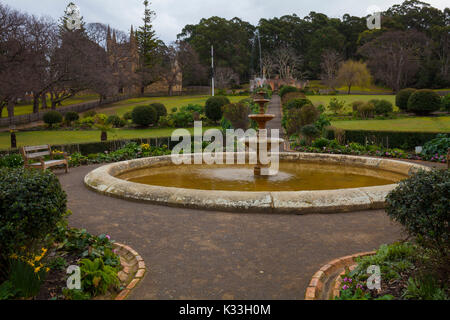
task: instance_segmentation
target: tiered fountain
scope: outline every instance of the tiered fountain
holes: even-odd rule
[[[265,92],[260,90],[254,100],[255,103],[259,104],[259,113],[250,115],[249,118],[255,121],[258,125],[258,132],[256,138],[246,138],[244,142],[248,150],[256,151],[257,157],[257,163],[254,169],[254,176],[267,176],[271,175],[268,169],[268,164],[261,163],[260,154],[261,148],[266,148],[269,153],[272,149],[272,145],[278,144],[279,145],[283,144],[284,140],[283,139],[275,138],[268,137],[266,126],[267,123],[275,118],[275,115],[271,114],[266,114],[265,105],[271,100],[265,99]],[[256,150],[252,149],[256,146]]]

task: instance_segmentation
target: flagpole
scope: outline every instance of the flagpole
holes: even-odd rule
[[[211,46],[212,66],[211,64],[212,68],[212,96],[216,95],[215,94],[215,90],[214,75],[214,49],[212,44]]]

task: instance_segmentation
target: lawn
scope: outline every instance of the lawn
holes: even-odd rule
[[[350,130],[362,130],[385,131],[424,132],[435,132],[450,133],[450,116],[444,116],[442,117],[421,117],[407,118],[388,120],[363,120],[341,121],[333,121],[332,125],[339,128]]]
[[[86,102],[98,100],[98,95],[81,95],[79,96],[75,96],[62,102],[62,106],[65,106],[77,104]],[[33,113],[32,112],[33,108],[32,104],[20,104],[15,106],[14,115],[16,116]],[[5,107],[2,112],[2,117],[7,117],[8,115],[7,108]],[[51,103],[50,99],[47,99],[47,104],[49,108],[51,107]],[[42,109],[39,110],[42,111]]]
[[[18,146],[50,144],[50,145],[71,144],[90,142],[100,142],[100,131],[58,131],[34,131],[20,132],[16,133]],[[165,128],[163,129],[116,129],[112,132],[108,132],[108,140],[114,140],[141,138],[170,137],[172,133],[175,129],[171,128]],[[9,132],[0,132],[0,150],[10,149],[10,136]],[[204,126],[203,130],[211,129]],[[192,134],[193,132],[193,128],[189,129]]]
[[[95,109],[99,113],[104,113],[108,115],[116,114],[121,116],[127,112],[132,111],[134,107],[141,105],[146,105],[154,103],[160,103],[164,104],[168,112],[171,113],[171,109],[175,107],[179,109],[180,107],[185,106],[189,104],[198,104],[204,106],[205,102],[211,96],[201,95],[197,95],[195,96],[188,96],[166,97],[147,97],[130,99],[121,101],[113,104],[106,107]],[[248,98],[247,96],[228,96],[228,99],[232,102],[237,102],[243,99]]]

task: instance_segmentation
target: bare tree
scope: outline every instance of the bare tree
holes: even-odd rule
[[[264,55],[262,59],[263,77],[265,77],[267,79],[271,79],[275,71],[276,67],[272,58],[270,55]]]
[[[397,91],[407,86],[411,80],[417,73],[420,67],[420,61],[423,54],[430,41],[424,34],[413,30],[407,31],[393,31],[387,32],[375,39],[365,44],[359,49],[359,53],[368,58],[368,66],[373,71],[375,78],[382,81],[395,91]]]
[[[239,84],[240,82],[239,76],[232,68],[226,67],[217,67],[215,73],[215,78],[218,90],[219,89],[224,89],[229,87],[232,83]]]
[[[299,68],[299,64],[300,64],[302,60],[295,52],[292,48],[285,47],[281,47],[274,51],[273,58],[274,64],[276,68],[281,79],[294,79]]]
[[[322,71],[321,78],[324,83],[330,88],[334,90],[336,83],[336,79],[339,66],[342,60],[341,56],[337,51],[333,50],[328,50],[322,54],[322,61],[321,65]]]

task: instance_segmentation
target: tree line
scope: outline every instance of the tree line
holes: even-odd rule
[[[420,88],[441,88],[450,86],[449,66],[450,62],[450,9],[440,10],[420,1],[412,0],[391,7],[381,14],[381,29],[369,30],[367,26],[367,17],[358,17],[345,14],[341,19],[328,17],[324,14],[312,12],[307,17],[301,18],[295,14],[260,20],[257,27],[238,18],[229,20],[218,17],[203,19],[197,24],[185,26],[177,38],[190,44],[198,54],[202,65],[207,69],[210,64],[210,46],[214,45],[216,56],[216,69],[221,72],[232,70],[241,82],[245,82],[255,75],[273,76],[292,77],[299,79],[322,79],[328,82],[335,77],[336,64],[348,60],[364,61],[377,83],[391,88],[395,91],[408,86]],[[207,79],[193,77],[185,80],[191,83],[207,83]],[[262,51],[262,60],[259,56],[259,43]]]

